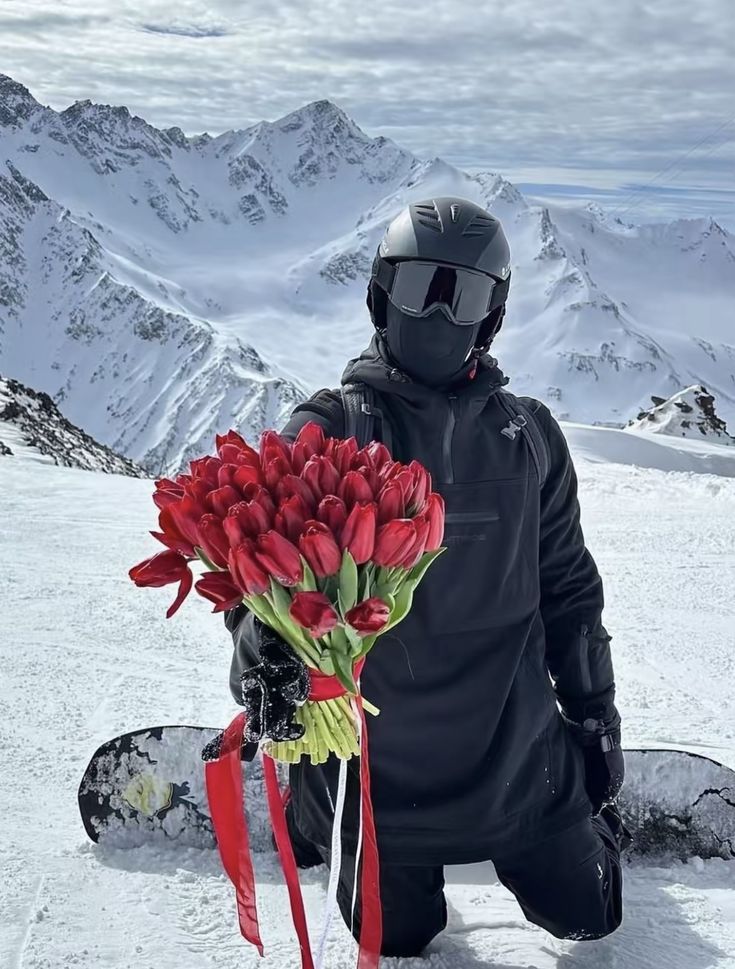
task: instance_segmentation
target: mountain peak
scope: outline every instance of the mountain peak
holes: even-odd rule
[[[26,87],[7,75],[0,73],[0,126],[14,126],[27,120],[36,111],[42,107]]]
[[[727,431],[726,423],[715,412],[715,397],[700,383],[685,388],[666,399],[656,396],[651,397],[653,405],[650,409],[642,410],[635,421],[630,421],[627,430],[645,433],[655,433],[699,439],[705,438],[718,444],[735,445],[735,439]]]
[[[269,125],[284,133],[292,132],[302,129],[309,129],[320,138],[333,137],[356,139],[367,143],[371,140],[340,107],[326,99],[321,99],[310,102],[291,112]]]

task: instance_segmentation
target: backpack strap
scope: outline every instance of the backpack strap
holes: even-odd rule
[[[500,390],[497,395],[502,405],[511,418],[511,422],[522,432],[527,443],[536,468],[540,487],[542,489],[548,476],[551,460],[549,444],[546,436],[534,411],[520,398],[507,391]],[[507,429],[503,429],[502,433],[506,433]]]
[[[362,382],[356,381],[340,386],[344,412],[345,425],[344,438],[353,436],[357,439],[358,447],[362,447],[375,439],[375,418],[380,419],[380,438],[392,454],[392,436],[390,426],[383,412],[376,404],[376,396],[373,388]]]

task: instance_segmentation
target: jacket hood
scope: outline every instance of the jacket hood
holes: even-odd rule
[[[462,376],[449,387],[440,389],[420,383],[396,366],[385,341],[379,332],[375,331],[369,345],[356,357],[348,361],[341,378],[342,385],[355,381],[361,381],[384,393],[396,394],[418,403],[445,399],[449,393],[476,398],[487,399],[501,387],[508,383],[510,378],[501,371],[495,358],[487,352],[477,358],[477,370],[473,379],[469,377],[476,358],[471,358],[466,365]]]

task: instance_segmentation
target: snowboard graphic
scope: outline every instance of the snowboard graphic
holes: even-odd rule
[[[216,845],[206,794],[204,764],[200,756],[201,748],[219,732],[220,728],[183,725],[149,727],[121,735],[101,745],[94,753],[80,783],[78,799],[83,824],[91,840],[112,847],[137,847],[152,840],[199,848],[210,848]],[[260,760],[243,764],[247,794],[246,799],[251,845],[254,851],[270,849],[270,825],[265,804],[265,792]]]
[[[79,807],[86,832],[93,841],[115,847],[135,847],[153,840],[203,848],[216,845],[206,795],[201,748],[218,733],[220,728],[174,725],[150,727],[121,735],[103,744],[93,755],[79,786]],[[735,858],[735,771],[697,753],[684,750],[625,749],[626,781],[617,803],[634,839],[630,854],[673,853],[682,858],[693,856]],[[252,850],[272,850],[261,765],[258,759],[243,764],[247,794],[245,799]]]

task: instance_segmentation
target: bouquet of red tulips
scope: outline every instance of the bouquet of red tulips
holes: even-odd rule
[[[293,763],[306,753],[314,763],[322,763],[332,751],[344,760],[360,752],[349,696],[358,694],[357,675],[376,638],[400,622],[411,608],[413,593],[432,561],[443,551],[444,505],[441,495],[431,491],[430,473],[416,460],[407,465],[393,460],[385,445],[375,441],[360,450],[355,439],[327,438],[319,424],[309,421],[292,443],[274,431],[263,432],[258,451],[234,431],[216,437],[217,456],[206,456],[190,462],[190,473],[156,480],[153,498],[159,510],[160,531],[151,533],[167,548],[129,570],[130,577],[141,587],[179,582],[178,594],[166,614],[172,616],[192,588],[215,604],[213,612],[231,609],[241,602],[289,643],[314,674],[337,678],[347,694],[334,699],[308,700],[298,708],[295,719],[306,727],[301,740],[267,744],[267,752],[276,759]],[[195,582],[189,563],[198,558],[208,570]],[[377,712],[362,698],[366,710]]]

